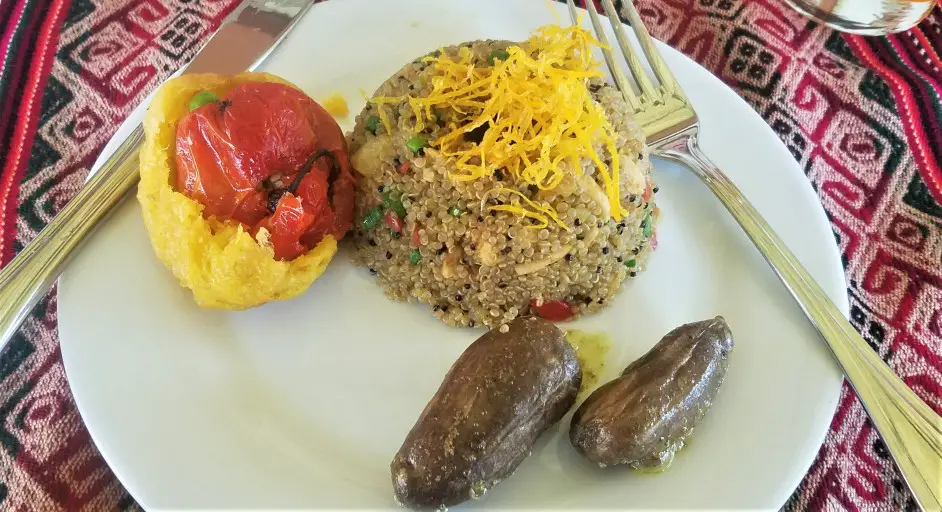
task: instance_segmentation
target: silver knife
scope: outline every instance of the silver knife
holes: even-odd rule
[[[126,195],[139,179],[138,156],[143,139],[143,128],[139,124],[77,194],[56,216],[0,273],[0,348],[6,345],[35,304],[43,297],[61,272],[73,251],[77,249],[90,232]],[[232,12],[182,73],[209,73],[232,74],[258,68],[269,56],[313,4],[315,0],[246,0]]]

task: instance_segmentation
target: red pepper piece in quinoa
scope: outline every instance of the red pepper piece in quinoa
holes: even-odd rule
[[[539,301],[535,299],[530,302],[531,308],[537,316],[553,322],[558,322],[567,320],[571,318],[575,315],[575,310],[569,303],[563,300],[559,300]]]

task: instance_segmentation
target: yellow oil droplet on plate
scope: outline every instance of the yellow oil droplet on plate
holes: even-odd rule
[[[349,109],[345,98],[339,94],[333,94],[324,100],[322,104],[325,110],[333,116],[342,118],[349,116]]]
[[[566,331],[567,339],[574,349],[581,366],[583,375],[579,395],[579,400],[583,399],[596,385],[605,368],[606,360],[612,344],[609,336],[603,333],[591,333],[573,329]]]

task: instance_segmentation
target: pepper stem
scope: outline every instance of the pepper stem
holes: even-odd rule
[[[328,188],[335,181],[339,172],[339,164],[335,156],[328,150],[323,149],[312,154],[301,167],[298,174],[289,186],[288,191],[295,194],[302,180],[311,170],[315,161],[322,156],[326,156],[330,157],[331,163],[331,170],[328,179]]]
[[[332,187],[338,176],[340,171],[338,160],[331,151],[324,149],[315,152],[302,164],[295,178],[286,189],[274,190],[269,195],[268,207],[269,211],[273,213],[276,208],[278,203],[283,195],[288,192],[296,194],[302,180],[313,168],[314,163],[318,158],[325,157],[329,157],[331,168],[327,179],[328,185],[328,200],[333,208]]]

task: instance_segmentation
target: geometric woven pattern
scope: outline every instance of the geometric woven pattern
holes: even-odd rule
[[[916,29],[893,37],[869,38],[840,34],[802,18],[779,0],[638,0],[641,13],[653,35],[693,58],[738,92],[773,127],[804,170],[827,211],[842,254],[852,306],[851,321],[880,356],[937,412],[942,413],[942,154],[942,87],[942,15],[937,10]],[[128,113],[171,72],[188,60],[238,0],[0,0],[0,265],[9,261],[77,191],[95,158]],[[58,348],[55,291],[39,303],[0,357],[0,510],[121,510],[138,508],[96,451],[71,398]],[[914,502],[851,390],[845,387],[830,432],[805,480],[786,505],[786,510],[914,510]]]

